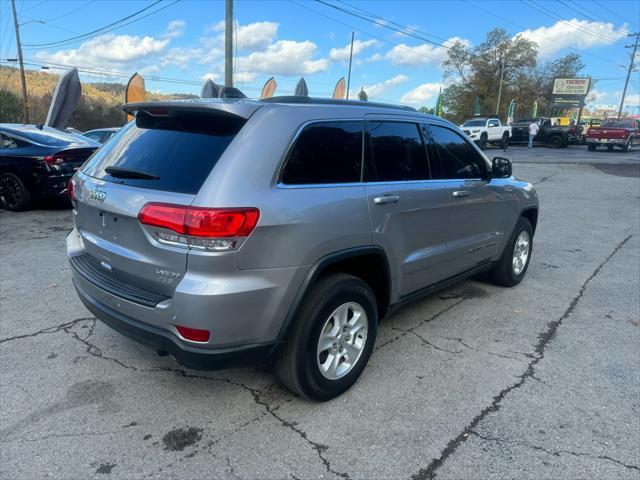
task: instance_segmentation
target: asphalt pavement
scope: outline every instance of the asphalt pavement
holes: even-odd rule
[[[72,224],[70,210],[48,209],[16,214],[0,211],[0,479],[122,479],[126,478],[235,479],[485,479],[502,478],[547,479],[640,479],[640,180],[636,174],[640,153],[587,152],[584,146],[558,150],[510,147],[506,154],[495,148],[486,153],[513,158],[515,175],[534,183],[542,202],[531,265],[524,281],[513,289],[500,288],[478,279],[466,281],[404,308],[382,322],[375,352],[359,382],[347,394],[323,404],[305,402],[286,391],[267,367],[205,372],[191,371],[116,333],[92,317],[74,294],[63,241]]]

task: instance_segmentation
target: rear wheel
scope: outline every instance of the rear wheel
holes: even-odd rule
[[[495,265],[489,272],[489,276],[496,284],[507,287],[511,287],[517,285],[524,277],[528,268],[532,251],[533,237],[533,229],[529,220],[524,217],[520,217],[506,246],[501,257]]]
[[[587,149],[588,147],[588,151],[592,151],[590,152],[596,151],[597,146],[594,144],[588,144]]]
[[[509,144],[509,136],[508,132],[505,132],[502,137],[500,145],[503,150],[506,150]]]
[[[356,382],[366,365],[371,354],[377,333],[378,315],[375,296],[367,284],[359,278],[344,274],[335,274],[322,279],[316,284],[302,307],[287,343],[277,355],[275,365],[277,375],[290,390],[308,399],[316,401],[327,401],[345,392]]]
[[[4,208],[10,211],[23,211],[30,208],[32,199],[29,192],[20,178],[12,173],[6,173],[1,175],[0,176],[0,205]]]
[[[625,152],[629,152],[631,149],[631,138],[629,138],[628,142],[622,147],[622,151]]]
[[[560,148],[562,147],[564,142],[563,141],[561,137],[557,135],[555,135],[549,138],[549,146],[552,148]]]

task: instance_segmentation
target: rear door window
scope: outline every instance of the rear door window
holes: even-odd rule
[[[383,121],[368,121],[367,126],[367,134],[370,140],[371,156],[371,165],[366,167],[366,181],[394,181],[425,180],[430,179],[429,166],[427,159],[426,151],[418,125],[414,123]]]
[[[282,176],[282,183],[291,185],[298,184],[327,184],[360,182],[361,174],[363,122],[355,121],[316,122],[305,127],[298,137],[287,160]]]
[[[245,122],[228,118],[219,118],[213,115],[180,115],[166,119],[153,119],[138,113],[137,118],[122,129],[108,142],[98,150],[83,169],[83,173],[93,177],[116,183],[177,193],[196,194],[221,156]],[[157,178],[153,179],[115,177],[105,172],[106,168],[111,166],[144,173]]]
[[[486,176],[488,167],[486,162],[478,152],[458,133],[448,128],[430,124],[429,129],[434,145],[439,155],[443,171],[439,172],[440,178],[449,179],[464,179],[483,178]]]

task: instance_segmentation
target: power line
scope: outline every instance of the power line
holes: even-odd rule
[[[85,3],[79,7],[65,13],[61,15],[49,18],[43,20],[46,22],[59,19],[65,17],[66,17],[84,8],[95,2],[97,0],[89,0],[89,1]]]
[[[423,57],[431,61],[441,61],[441,59],[436,57],[419,52],[402,44],[395,43],[361,29],[352,25],[336,19],[330,16],[309,7],[302,3],[300,3],[294,0],[289,0],[293,3],[298,6],[330,20],[336,23],[340,24],[374,39],[410,52],[415,55]]]
[[[566,4],[564,0],[555,0],[558,2],[568,8],[568,9],[594,23],[605,24],[602,26],[614,32],[614,29],[608,26],[613,22],[609,22],[600,17],[597,16],[597,14],[587,9],[583,5],[579,5],[575,0],[566,0],[573,5]],[[625,33],[629,33],[628,29],[621,27],[617,27],[620,31]]]
[[[477,9],[502,21],[510,24],[524,30],[529,30],[529,28],[521,24],[512,21],[508,19],[483,8],[475,4],[469,0],[461,0],[464,2]],[[606,62],[613,63],[617,65],[619,63],[611,59],[588,52],[580,52],[575,49],[569,48],[570,51],[584,55],[590,56]],[[566,46],[558,42],[545,37],[532,31],[529,32],[536,37],[541,39],[555,44],[564,48],[566,48]]]
[[[369,17],[358,13],[324,1],[325,0],[316,0],[314,1],[339,11],[382,27],[395,31],[431,44],[435,46],[448,50],[452,47],[428,39],[421,35],[418,35],[412,32],[409,28],[405,27],[399,28],[391,22],[378,20],[377,18]]]
[[[25,46],[32,47],[40,47],[55,46],[80,39],[84,37],[90,36],[96,33],[104,30],[114,26],[127,20],[151,8],[160,3],[163,0],[156,0],[154,3],[134,13],[120,19],[107,25],[102,27],[80,35],[63,40],[39,44],[25,44]]]
[[[626,22],[631,20],[628,18],[623,17],[613,10],[610,9],[601,3],[595,0],[592,0],[593,2],[594,3],[604,10]],[[637,25],[640,25],[640,23],[639,22],[635,22],[631,22]]]
[[[545,8],[537,4],[535,4],[530,0],[520,0],[523,4],[553,19],[555,19],[572,27],[599,39],[614,43],[618,40],[611,37],[594,32],[575,23],[564,19],[561,17],[550,12]]]

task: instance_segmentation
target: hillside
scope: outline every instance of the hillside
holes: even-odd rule
[[[118,83],[90,83],[82,82],[83,95],[70,120],[70,126],[82,131],[96,128],[118,126],[124,125],[125,115],[121,108],[125,98],[125,85]],[[29,111],[31,123],[39,124],[44,122],[46,117],[59,75],[30,70],[25,70],[29,101]],[[0,123],[14,123],[22,121],[22,98],[19,69],[4,66],[0,66]],[[190,94],[181,94],[165,95],[147,92],[148,100],[160,100],[182,98],[195,98]]]

